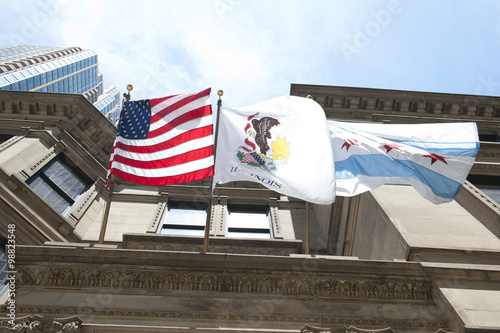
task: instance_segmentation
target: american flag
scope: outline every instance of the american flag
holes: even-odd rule
[[[213,176],[213,124],[210,97],[211,87],[204,91],[155,99],[125,102],[122,109],[115,142],[109,165],[108,177],[112,174],[131,182],[148,185],[169,185],[195,181]]]

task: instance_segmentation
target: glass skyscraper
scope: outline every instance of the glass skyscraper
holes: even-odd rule
[[[120,94],[115,86],[103,86],[103,75],[98,71],[98,58],[96,53],[91,50],[83,50],[79,47],[71,47],[67,48],[23,45],[0,48],[0,90],[13,90],[51,92],[82,94],[103,114],[114,124],[117,122],[120,110]]]

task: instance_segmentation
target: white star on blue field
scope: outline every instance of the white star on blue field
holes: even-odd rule
[[[137,140],[146,138],[149,132],[149,128],[151,119],[151,109],[149,100],[142,100],[136,101],[125,102],[122,109],[120,117],[122,118],[118,128],[118,135],[124,138]]]

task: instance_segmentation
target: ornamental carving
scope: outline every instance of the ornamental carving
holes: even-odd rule
[[[371,328],[373,329],[359,328],[354,326],[344,327],[346,326],[341,326],[330,328],[314,327],[316,326],[304,325],[300,330],[301,333],[396,333],[393,329],[389,327],[383,328]],[[442,329],[438,329],[435,333],[450,333]]]
[[[103,309],[80,307],[73,308],[65,307],[29,307],[21,306],[17,309],[19,313],[35,313],[54,316],[55,315],[67,316],[96,317],[110,316],[114,318],[138,318],[172,320],[188,320],[193,321],[200,320],[204,320],[220,322],[229,322],[233,321],[242,322],[294,323],[298,326],[306,322],[317,325],[324,325],[332,327],[342,327],[342,333],[346,333],[346,327],[358,326],[371,327],[387,327],[416,330],[422,328],[427,331],[434,330],[438,333],[448,333],[443,330],[448,328],[448,324],[444,321],[434,321],[414,319],[370,319],[346,317],[331,317],[307,315],[302,316],[298,315],[262,314],[230,313],[216,313],[182,312],[180,311],[170,312],[143,310]],[[322,329],[322,332],[329,333],[328,329]],[[371,329],[369,332],[379,333]],[[363,331],[358,331],[355,333],[360,333]],[[330,331],[333,333],[338,331]]]
[[[431,300],[430,284],[422,281],[356,280],[337,278],[297,275],[292,273],[285,275],[252,275],[216,273],[208,274],[189,272],[175,272],[132,270],[109,270],[41,267],[33,268],[23,267],[18,270],[17,277],[19,285],[83,287],[134,288],[162,290],[177,290],[192,291],[292,295],[307,295],[317,297],[340,297],[363,298],[396,299]]]
[[[395,333],[394,330],[389,327],[380,329],[381,328],[371,329],[362,329],[354,326],[346,327],[341,326],[334,328],[324,328],[306,325],[301,328],[301,333]]]
[[[322,106],[327,108],[342,109],[352,109],[360,111],[366,111],[370,113],[374,111],[406,113],[407,114],[418,113],[472,117],[483,117],[488,118],[500,116],[500,110],[497,105],[492,104],[487,101],[480,101],[468,96],[465,100],[451,101],[444,101],[440,99],[427,99],[423,100],[419,97],[411,99],[361,97],[349,96],[342,94],[342,96],[336,95],[316,95],[314,99]],[[304,93],[304,96],[312,92]]]
[[[13,322],[6,318],[0,318],[0,333],[14,332],[19,333],[79,333],[82,322],[77,316],[66,318],[51,319],[36,315],[34,316],[29,316],[18,318]]]

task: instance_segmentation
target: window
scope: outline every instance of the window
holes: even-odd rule
[[[206,221],[207,203],[199,202],[177,202],[173,201],[168,203],[168,211],[163,218],[162,227],[160,231],[161,234],[176,235],[204,236]]]
[[[34,77],[35,83],[35,87],[36,87],[40,86],[41,82],[41,75],[38,75]]]
[[[500,176],[475,175],[470,175],[466,178],[475,186],[479,188],[484,194],[488,195],[491,199],[500,204]]]
[[[500,135],[494,134],[479,134],[479,137],[480,141],[493,142],[500,142]]]
[[[0,134],[0,143],[1,143],[8,141],[11,137],[12,139],[13,135],[5,134]]]
[[[485,193],[487,195],[498,204],[500,204],[500,189],[492,189],[482,188],[481,191]]]
[[[271,221],[268,206],[234,204],[230,204],[226,207],[228,212],[227,219],[227,237],[246,238],[261,238],[268,239],[272,238],[271,227],[270,229]]]
[[[7,281],[8,274],[8,270],[6,257],[4,253],[5,252],[0,251],[0,296],[1,298],[6,291],[7,291],[8,287],[8,279]],[[1,238],[5,238],[2,235]],[[6,244],[6,239],[5,242]]]
[[[71,206],[75,203],[77,198],[93,183],[77,166],[63,155],[59,155],[59,157],[53,160],[28,180],[27,182],[33,190],[53,208],[60,214],[64,215]]]

